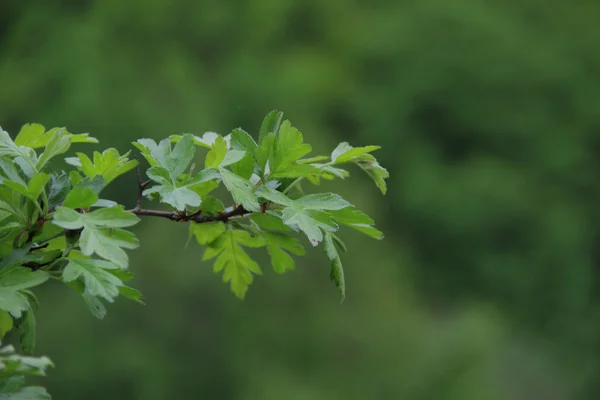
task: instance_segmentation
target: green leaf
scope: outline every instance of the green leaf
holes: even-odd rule
[[[264,176],[267,164],[269,160],[275,152],[276,145],[277,139],[276,135],[272,132],[270,132],[260,140],[260,144],[255,151],[255,157],[258,167]]]
[[[44,137],[45,129],[43,125],[34,123],[35,124],[26,124],[22,127],[14,141],[16,145],[21,146],[26,146],[32,148],[36,148],[45,147],[47,143],[50,139],[51,135],[47,135],[44,139],[42,139],[43,135]]]
[[[280,217],[268,214],[260,213],[255,213],[250,216],[252,221],[253,221],[261,228],[269,230],[282,231],[290,231],[290,228],[283,223]]]
[[[253,156],[258,146],[252,137],[246,132],[240,128],[239,128],[232,131],[231,136],[231,145],[232,149],[240,150],[244,150],[249,155]]]
[[[333,163],[337,164],[356,160],[364,154],[372,152],[380,149],[380,146],[373,146],[373,145],[362,147],[354,147],[350,146],[347,142],[342,142],[335,148],[331,155],[331,159]]]
[[[253,281],[252,273],[261,275],[262,271],[257,263],[249,257],[242,246],[251,247],[260,247],[265,245],[264,239],[257,237],[252,237],[247,231],[235,230],[231,229],[224,233],[207,245],[203,256],[203,260],[208,260],[216,257],[213,268],[215,273],[223,271],[223,281],[230,284],[232,290],[238,298],[243,299],[247,291],[248,287]]]
[[[270,133],[278,134],[277,133],[283,119],[283,113],[274,110],[267,114],[262,123],[259,132],[259,141],[262,142],[263,138],[267,136]]]
[[[273,155],[270,160],[271,161],[270,168],[271,173],[275,173],[282,169],[289,167],[289,165],[307,154],[312,150],[310,145],[304,144],[302,134],[295,128],[291,124],[288,119],[281,124],[277,138],[275,153]]]
[[[34,352],[36,339],[36,322],[34,312],[31,306],[23,315],[23,322],[21,328],[20,342],[22,350],[25,354],[31,354]]]
[[[9,313],[8,312],[4,310],[0,310],[0,339],[2,339],[6,334],[7,333],[12,330],[14,325],[13,320]]]
[[[240,176],[245,179],[250,179],[254,172],[255,165],[255,161],[253,157],[249,155],[245,155],[240,161],[231,165],[231,169],[236,175]]]
[[[155,182],[160,184],[159,185],[150,187],[149,189],[144,190],[143,195],[148,196],[155,193],[159,195],[161,202],[168,204],[180,211],[185,210],[186,206],[198,207],[201,203],[201,199],[199,195],[185,185],[177,187],[175,183],[170,180],[168,172],[165,168],[159,167],[152,167],[147,171],[147,175]]]
[[[183,174],[193,160],[195,152],[195,147],[193,141],[192,135],[185,135],[177,142],[172,151],[167,158],[167,162],[165,166],[170,173],[170,177],[174,180],[180,175]]]
[[[76,208],[86,208],[90,207],[95,204],[98,200],[98,195],[92,190],[88,188],[84,187],[76,187],[68,193],[63,203],[63,207]]]
[[[119,176],[124,174],[137,166],[138,164],[137,160],[128,160],[129,152],[121,156],[115,148],[109,148],[101,153],[94,152],[93,157],[93,161],[86,155],[82,153],[76,153],[77,157],[65,158],[66,162],[79,168],[87,177],[92,178],[98,176],[102,176],[106,184],[110,183]]]
[[[338,227],[328,213],[322,211],[311,209],[305,209],[294,207],[286,207],[283,212],[283,220],[285,224],[293,228],[296,227],[306,235],[312,245],[315,246],[323,240],[322,230],[335,232],[338,228]]]
[[[185,210],[186,206],[197,207],[201,204],[201,196],[205,195],[218,186],[218,183],[211,180],[220,179],[220,173],[215,168],[209,168],[201,171],[189,180],[182,183],[172,180],[167,170],[162,167],[154,166],[147,171],[147,175],[159,186],[153,186],[143,192],[143,195],[149,196],[155,193],[159,195],[160,201],[166,203],[179,210]]]
[[[180,137],[172,151],[171,148],[170,139],[164,139],[158,144],[154,141],[150,139],[141,139],[134,143],[137,148],[141,150],[143,155],[152,166],[158,166],[164,168],[168,173],[169,178],[174,181],[187,169],[194,157],[195,149],[193,135],[186,134]]]
[[[353,207],[349,207],[339,210],[331,211],[330,213],[337,222],[348,226],[376,239],[380,240],[384,237],[382,232],[375,228],[373,219],[361,211]]]
[[[310,194],[300,198],[294,201],[294,205],[302,207],[307,209],[322,210],[339,210],[348,207],[353,206],[339,195],[332,193],[319,193],[317,194]]]
[[[193,141],[195,145],[211,149],[215,141],[220,135],[214,132],[205,132],[202,136],[192,135]],[[169,141],[177,143],[185,135],[172,135],[169,137]],[[230,135],[228,135],[223,138],[229,145]]]
[[[17,182],[9,181],[5,181],[4,185],[27,197],[35,202],[43,191],[46,184],[50,179],[50,175],[41,172],[36,174],[32,177],[28,183],[27,187]]]
[[[64,128],[59,128],[55,130],[47,144],[44,152],[40,156],[36,166],[37,169],[40,170],[54,157],[65,152],[69,149],[71,142],[69,135]]]
[[[64,282],[69,282],[82,278],[86,290],[90,296],[99,297],[111,303],[118,296],[119,292],[118,287],[124,284],[114,275],[107,270],[115,269],[119,266],[107,261],[85,258],[75,258],[69,257],[69,262],[63,271],[62,278]]]
[[[93,316],[101,320],[106,316],[106,309],[104,305],[100,299],[90,294],[90,293],[86,291],[81,294],[85,303]]]
[[[369,154],[363,154],[360,159],[355,162],[362,169],[372,178],[376,185],[385,196],[387,191],[387,187],[385,179],[389,177],[389,172],[379,164],[375,158]]]
[[[38,161],[35,151],[29,147],[16,145],[12,140],[7,132],[0,129],[0,156],[6,156],[12,159],[28,177],[31,177],[38,172],[36,165]]]
[[[22,186],[26,186],[25,182],[22,178],[17,169],[15,163],[6,156],[2,156],[4,157],[0,157],[0,170],[3,172],[0,176],[0,184],[5,180],[10,180],[22,185]]]
[[[323,174],[324,169],[319,168],[312,165],[293,163],[292,162],[289,166],[283,167],[278,168],[276,172],[270,174],[270,178],[291,178],[304,177],[308,175],[312,175],[319,176]]]
[[[143,297],[142,293],[136,289],[126,286],[119,286],[118,289],[119,290],[119,294],[139,304],[140,304],[144,305],[145,303],[141,300]]]
[[[224,168],[219,169],[224,184],[237,204],[241,204],[247,211],[260,211],[260,205],[254,193],[254,185],[249,181]]]
[[[56,131],[63,128],[54,128],[46,132],[44,127],[39,124],[25,124],[15,139],[15,144],[22,146],[26,146],[35,149],[47,146]],[[67,132],[67,134],[71,143],[98,143],[97,139],[90,137],[88,133],[80,134],[71,134]]]
[[[227,144],[224,139],[220,136],[218,136],[212,146],[210,151],[207,154],[205,160],[205,168],[218,167],[223,159],[224,159],[227,152]]]
[[[225,208],[221,201],[211,196],[206,196],[208,197],[203,198],[201,205],[203,213],[209,215],[215,215],[219,212],[223,212]]]
[[[69,176],[64,173],[58,174],[54,173],[51,175],[50,186],[48,196],[49,206],[53,206],[63,201],[69,192],[70,188],[71,188]]]
[[[270,254],[272,266],[275,272],[281,274],[288,270],[295,270],[295,265],[294,261],[290,255],[276,246],[268,245],[267,249],[269,256]]]
[[[36,271],[32,271],[31,269],[24,267],[19,266],[11,268],[6,268],[0,272],[0,287],[7,288],[14,290],[22,290],[37,286],[43,283],[49,279],[48,273],[40,270]]]
[[[26,296],[21,293],[10,288],[0,287],[0,309],[8,312],[16,318],[21,318],[22,312],[28,310],[29,304]]]
[[[243,159],[246,154],[245,151],[241,150],[235,150],[229,149],[226,154],[224,159],[223,159],[219,165],[221,167],[225,167],[234,164],[238,163]],[[252,159],[251,158],[252,164],[252,168],[254,164],[254,163]]]
[[[123,248],[130,249],[136,248],[139,244],[136,238],[132,233],[118,228],[130,227],[140,220],[133,214],[124,210],[121,206],[107,208],[102,208],[86,214],[81,214],[69,208],[58,206],[52,223],[66,229],[75,230],[83,228],[79,241],[79,245],[83,254],[89,256],[95,253],[123,268],[128,266],[128,258]]]
[[[205,245],[215,240],[226,231],[226,227],[223,222],[215,221],[216,222],[201,223],[203,224],[194,223],[190,223],[190,234],[196,236],[197,242],[201,245]]]
[[[282,193],[276,190],[271,189],[263,185],[260,190],[256,194],[260,197],[268,200],[275,203],[286,206],[293,206],[294,201]]]
[[[345,297],[345,281],[343,267],[338,253],[331,236],[329,232],[324,232],[325,238],[324,245],[325,251],[331,262],[330,278],[332,279],[340,292],[341,296],[341,300],[343,301]]]

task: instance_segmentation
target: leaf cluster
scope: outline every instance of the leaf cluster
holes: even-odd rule
[[[239,127],[225,136],[215,133],[172,135],[160,141],[140,139],[133,143],[148,164],[144,182],[137,160],[112,148],[90,155],[80,152],[64,159],[73,169],[61,172],[53,166],[54,161],[75,143],[98,143],[87,134],[71,134],[64,127],[47,130],[39,124],[26,124],[13,140],[8,133],[0,129],[0,314],[0,338],[18,331],[22,350],[29,354],[34,351],[37,299],[31,289],[49,280],[61,282],[80,294],[93,315],[102,319],[106,313],[105,305],[122,296],[141,303],[141,292],[124,284],[132,279],[127,251],[139,247],[138,239],[129,229],[139,222],[141,216],[161,217],[187,223],[190,234],[203,249],[202,260],[212,260],[214,272],[220,274],[237,297],[244,298],[256,275],[262,275],[264,267],[253,259],[253,249],[266,249],[272,269],[278,274],[295,269],[293,256],[305,255],[304,239],[314,247],[322,244],[330,265],[330,276],[344,298],[346,291],[341,255],[347,248],[337,234],[341,226],[347,226],[378,240],[383,237],[371,218],[337,194],[328,192],[306,193],[304,185],[320,185],[323,180],[346,179],[349,175],[347,166],[354,165],[365,171],[385,195],[388,173],[371,154],[378,146],[353,147],[344,141],[329,154],[309,157],[312,147],[304,142],[302,134],[278,111],[267,114],[255,138]],[[45,392],[20,386],[24,375],[35,372],[42,373],[49,364],[44,358],[35,362],[26,358],[0,353],[0,370],[9,380],[0,381],[0,399],[4,390],[32,392],[31,398],[47,398]],[[135,168],[138,176],[138,196],[134,208],[130,209],[100,196],[106,185]],[[229,198],[219,199],[213,195],[219,186],[229,192]],[[143,199],[160,204],[163,209],[142,208]],[[37,365],[37,369],[27,369],[28,362]],[[13,350],[7,346],[4,351],[8,354]]]

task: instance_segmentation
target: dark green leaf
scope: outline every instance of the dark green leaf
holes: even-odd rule
[[[328,232],[324,232],[325,238],[324,245],[325,251],[331,261],[330,278],[333,280],[341,294],[341,300],[343,301],[345,297],[345,281],[343,267],[338,253],[336,249],[331,236]]]
[[[264,138],[270,133],[278,134],[277,133],[283,119],[283,113],[274,110],[269,113],[264,119],[261,125],[259,132],[259,142],[262,142],[263,138]]]

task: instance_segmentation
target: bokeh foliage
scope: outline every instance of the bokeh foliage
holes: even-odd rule
[[[320,274],[329,274],[317,253],[283,279],[262,278],[258,289],[241,304],[229,296],[196,251],[182,249],[187,235],[165,221],[145,222],[138,231],[143,246],[130,259],[148,306],[119,305],[102,324],[91,319],[76,299],[48,290],[39,316],[40,346],[58,365],[46,382],[56,398],[169,398],[175,390],[182,398],[291,399],[404,398],[466,399],[595,398],[600,380],[599,211],[600,95],[597,2],[434,0],[419,1],[302,1],[206,2],[149,0],[145,2],[6,0],[0,6],[0,124],[11,133],[30,120],[92,134],[123,152],[135,138],[211,130],[226,133],[238,126],[258,126],[265,111],[281,108],[301,128],[307,140],[324,150],[343,139],[357,145],[381,143],[380,159],[392,174],[388,196],[383,200],[356,185],[349,189],[335,188],[371,215],[386,234],[387,241],[370,243],[349,232],[360,254],[345,262],[350,295],[342,307]],[[116,181],[115,199],[134,204],[135,180]]]

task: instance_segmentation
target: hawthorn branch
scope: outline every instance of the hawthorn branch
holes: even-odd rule
[[[167,219],[178,222],[188,222],[203,223],[219,221],[226,222],[233,217],[243,216],[252,212],[245,209],[241,205],[229,211],[220,213],[219,215],[213,216],[208,216],[202,215],[198,212],[188,215],[181,213],[175,212],[144,209],[139,209],[135,208],[129,211],[138,216],[149,216],[166,218]]]
[[[141,206],[143,196],[143,192],[148,185],[153,181],[150,180],[142,181],[141,174],[139,166],[136,167],[136,172],[138,184],[138,195],[135,207],[127,211],[139,216],[148,216],[164,218],[177,222],[188,222],[203,223],[219,221],[226,222],[233,217],[243,216],[252,212],[245,209],[240,205],[226,212],[221,212],[215,216],[211,216],[201,215],[201,209],[191,214],[186,214],[186,212],[160,211],[161,210],[143,209]]]

